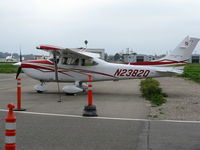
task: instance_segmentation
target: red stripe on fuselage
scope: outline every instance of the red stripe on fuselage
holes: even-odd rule
[[[75,69],[71,68],[71,69],[60,68],[65,70],[63,70],[57,71],[61,73],[62,73],[70,71],[80,73],[91,73],[98,74],[111,77],[115,77],[112,75],[100,72],[91,71],[91,70]],[[47,72],[52,71],[53,73],[54,69],[49,68],[36,65],[32,64],[26,64],[29,63],[33,63],[33,61],[26,61],[22,63],[21,67],[24,68],[36,69],[42,71],[39,69],[45,69],[50,71],[44,71]],[[40,62],[38,61],[34,62],[36,63]],[[42,64],[46,64],[43,62],[42,60]],[[50,63],[51,65],[53,64],[51,63]],[[43,70],[42,72],[44,72]],[[77,72],[78,71],[80,72]]]
[[[178,61],[166,60],[162,60],[160,61],[150,61],[140,62],[126,63],[124,64],[137,65],[165,65],[169,64],[182,63],[186,63],[186,61]],[[169,62],[164,62],[167,61]]]
[[[91,71],[89,70],[75,69],[76,70],[80,70],[81,72],[90,73],[98,74],[107,76],[114,77],[113,75],[108,74],[100,72]]]
[[[22,64],[32,63],[45,64],[49,65],[53,65],[53,62],[46,60],[30,60],[28,61],[23,61]]]
[[[21,67],[24,68],[37,69],[44,69],[52,71],[54,71],[54,69],[52,69],[45,67],[35,65],[31,64],[28,64],[22,63]]]

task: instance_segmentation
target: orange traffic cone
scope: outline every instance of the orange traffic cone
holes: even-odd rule
[[[16,148],[16,117],[13,112],[14,107],[15,108],[14,104],[8,104],[9,111],[5,119],[5,150],[15,150]]]

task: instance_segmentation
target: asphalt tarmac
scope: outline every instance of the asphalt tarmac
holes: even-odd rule
[[[67,96],[63,93],[61,94],[62,102],[58,104],[58,96],[55,83],[51,83],[47,84],[49,91],[45,93],[41,94],[36,93],[32,88],[37,82],[22,74],[22,107],[28,109],[24,113],[16,112],[17,120],[17,149],[20,150],[101,150],[177,150],[196,150],[200,149],[200,122],[196,121],[156,121],[148,120],[148,116],[150,108],[150,104],[142,98],[139,89],[140,80],[134,80],[114,82],[98,82],[93,84],[94,88],[94,93],[93,97],[94,103],[97,107],[98,118],[90,118],[82,117],[82,111],[84,106],[87,102],[87,94],[80,94],[76,96]],[[1,74],[0,79],[0,149],[4,149],[4,119],[6,115],[5,109],[8,103],[16,103],[16,82],[13,74]],[[67,84],[61,84],[61,86]]]

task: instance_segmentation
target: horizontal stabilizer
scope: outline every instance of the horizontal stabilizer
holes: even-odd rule
[[[151,68],[154,70],[161,73],[168,73],[181,74],[183,73],[183,70],[180,70],[173,67],[153,67],[155,68]]]

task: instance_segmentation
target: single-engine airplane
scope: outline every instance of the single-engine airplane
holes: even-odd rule
[[[47,89],[44,85],[45,82],[74,82],[74,85],[63,86],[63,90],[65,93],[74,94],[84,91],[87,87],[87,83],[88,75],[92,75],[93,81],[106,81],[113,80],[113,81],[129,79],[134,79],[152,77],[163,77],[176,75],[182,73],[184,66],[187,62],[200,39],[187,36],[170,54],[161,59],[148,62],[143,62],[124,64],[116,64],[107,62],[99,58],[99,55],[95,54],[96,53],[87,52],[87,48],[63,48],[54,46],[46,45],[41,45],[36,48],[52,53],[52,57],[46,60],[37,60],[23,61],[16,64],[19,68],[16,78],[17,78],[22,68],[23,72],[32,78],[40,81],[42,83],[33,87],[38,92],[43,92],[47,90]]]

